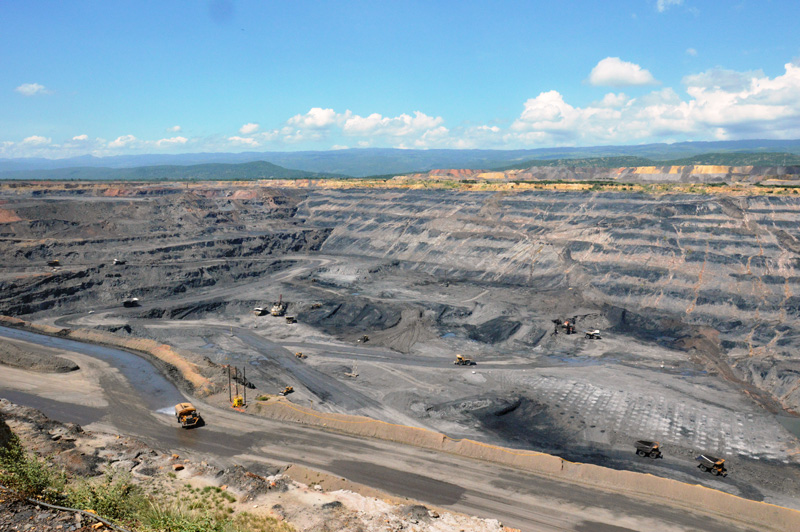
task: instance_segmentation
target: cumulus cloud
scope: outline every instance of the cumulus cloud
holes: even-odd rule
[[[604,98],[599,102],[599,106],[604,107],[620,107],[626,104],[630,99],[623,93],[613,94],[615,93],[609,93],[604,96]]]
[[[177,137],[167,138],[161,139],[155,142],[156,146],[161,147],[167,147],[186,144],[189,140],[187,138],[180,136],[175,136]]]
[[[318,107],[291,117],[273,129],[244,129],[248,134],[202,138],[179,136],[150,140],[124,135],[110,141],[80,134],[59,143],[41,135],[31,135],[21,140],[0,140],[0,154],[5,157],[63,157],[83,154],[110,155],[147,150],[179,151],[189,149],[204,151],[229,151],[233,149],[276,148],[288,145],[302,145],[313,149],[381,146],[412,148],[512,148],[540,146],[618,144],[688,140],[767,138],[800,138],[800,64],[788,63],[782,75],[770,77],[760,71],[740,72],[718,68],[685,76],[680,87],[663,87],[632,98],[623,92],[608,92],[587,105],[569,101],[557,90],[545,91],[525,101],[517,118],[507,125],[500,121],[487,124],[446,125],[444,118],[419,111],[391,116],[375,113],[363,115]]]
[[[49,138],[37,135],[33,135],[23,139],[20,144],[30,146],[41,146],[49,144],[53,141]]]
[[[28,97],[33,96],[39,94],[48,94],[49,92],[43,85],[36,83],[25,83],[15,88],[15,91],[23,95]]]
[[[234,145],[241,146],[245,146],[256,147],[260,145],[258,141],[251,137],[231,136],[233,137],[228,137],[228,141]]]
[[[697,56],[698,53],[696,49],[692,48],[687,48],[686,50],[686,54],[690,56]]]
[[[342,128],[344,134],[362,136],[386,136],[403,137],[415,134],[423,134],[441,125],[445,120],[441,117],[433,117],[419,111],[415,111],[413,116],[404,113],[395,117],[385,117],[377,113],[370,114],[366,117],[355,115],[346,119]]]
[[[113,148],[123,148],[131,145],[135,143],[138,139],[133,135],[123,135],[125,136],[120,136],[116,139],[108,143],[108,147]]]
[[[259,128],[259,124],[255,123],[247,123],[242,126],[239,130],[239,132],[243,135],[249,135],[256,132]]]
[[[168,126],[167,131],[172,132],[178,132],[182,129],[180,125],[174,125],[176,126],[169,127]]]
[[[629,86],[649,85],[657,83],[650,72],[636,64],[624,61],[617,57],[607,57],[599,62],[592,70],[589,77],[590,84],[596,86],[610,86],[614,87]]]
[[[623,94],[608,93],[601,101],[582,107],[570,105],[558,91],[543,92],[525,103],[521,114],[504,137],[505,143],[583,145],[601,143],[622,143],[636,141],[657,141],[666,138],[723,139],[762,138],[797,138],[800,134],[800,65],[789,63],[783,75],[771,79],[760,72],[738,72],[721,69],[714,69],[687,77],[683,80],[688,98],[684,98],[671,88],[664,88],[635,99],[629,99]]]
[[[287,124],[300,128],[320,129],[325,128],[334,124],[341,120],[343,116],[338,114],[332,109],[326,109],[315,107],[309,110],[309,112],[303,115],[298,114],[288,120]]]
[[[662,13],[671,7],[681,5],[683,2],[683,0],[657,0],[657,4],[656,6],[658,11]]]

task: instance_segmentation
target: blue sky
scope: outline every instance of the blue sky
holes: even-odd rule
[[[483,1],[250,1],[222,0],[69,2],[17,0],[0,2],[0,157],[62,157],[90,154],[324,150],[350,147],[453,148],[525,148],[753,138],[800,138],[800,3],[795,0],[755,0]]]

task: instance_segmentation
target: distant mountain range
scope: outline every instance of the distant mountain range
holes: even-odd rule
[[[600,162],[607,159],[607,165],[627,166],[651,164],[751,164],[766,165],[799,164],[791,157],[800,155],[800,140],[743,140],[739,141],[691,142],[629,146],[614,146],[545,148],[524,150],[442,150],[354,149],[327,151],[287,152],[204,153],[171,155],[157,154],[129,155],[105,157],[84,156],[57,160],[40,158],[0,159],[0,179],[114,179],[137,180],[181,179],[254,179],[328,177],[343,176],[358,177],[426,172],[438,168],[467,169],[496,169],[548,165],[572,165],[578,160]]]
[[[201,181],[224,180],[296,179],[342,178],[347,176],[288,169],[263,161],[233,164],[212,163],[186,166],[172,165],[146,166],[131,168],[83,167],[37,170],[20,170],[0,172],[0,179],[35,180],[71,180],[154,181],[177,180],[183,181],[192,180]]]

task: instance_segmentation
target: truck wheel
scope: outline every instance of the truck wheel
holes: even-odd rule
[[[637,449],[636,454],[639,456],[645,456],[645,455],[644,451],[638,450]]]
[[[707,472],[708,470],[708,469],[705,465],[701,464],[700,463],[699,468],[702,470],[700,471]]]
[[[659,455],[659,453],[655,451],[649,453],[650,458],[657,458]]]

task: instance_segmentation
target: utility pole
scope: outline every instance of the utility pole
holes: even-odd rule
[[[228,376],[229,386],[228,385],[229,391],[229,402],[233,403],[232,402],[232,391],[231,378],[231,374],[230,363],[227,367],[228,372]]]
[[[243,405],[244,407],[247,403],[246,398],[247,381],[246,376],[246,365],[243,369]]]

